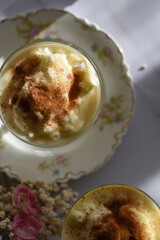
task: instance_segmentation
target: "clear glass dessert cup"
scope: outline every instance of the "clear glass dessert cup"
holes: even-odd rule
[[[97,119],[101,108],[103,95],[103,83],[99,72],[96,66],[89,56],[76,46],[72,43],[60,40],[36,40],[28,44],[26,44],[16,50],[5,60],[0,69],[0,119],[2,122],[1,130],[5,132],[9,132],[15,136],[17,138],[23,142],[31,145],[32,146],[43,148],[54,148],[64,146],[68,144],[72,143],[78,139],[82,136],[85,135],[94,124],[96,120]],[[50,141],[46,142],[40,141],[35,141],[20,134],[15,130],[6,122],[3,111],[2,112],[1,100],[1,96],[5,88],[2,85],[2,77],[7,68],[8,68],[9,64],[13,62],[18,56],[24,52],[36,47],[53,46],[53,45],[57,45],[62,46],[67,48],[68,47],[74,50],[83,56],[90,63],[94,70],[96,75],[99,82],[99,101],[95,111],[90,121],[79,133],[65,139],[64,139],[57,141]]]
[[[64,223],[62,229],[62,240],[71,240],[76,238],[77,240],[82,239],[90,240],[94,239],[120,239],[124,237],[120,234],[126,233],[126,229],[123,233],[115,234],[116,229],[115,224],[122,224],[122,231],[124,228],[124,224],[129,223],[127,227],[129,228],[135,224],[136,224],[138,231],[143,231],[141,239],[139,234],[138,239],[147,240],[145,239],[159,240],[160,232],[160,209],[157,203],[147,194],[141,190],[135,187],[129,185],[123,184],[108,184],[99,186],[90,190],[81,196],[73,205],[70,209],[65,218]],[[133,236],[125,236],[127,237],[124,239],[133,240],[137,239],[134,232]],[[103,235],[102,231],[107,229],[105,228],[109,228],[109,235]],[[99,236],[93,237],[93,228]],[[110,213],[111,219],[106,217]],[[146,230],[147,225],[152,228]],[[118,221],[116,218],[117,213],[119,215]],[[97,202],[99,202],[100,206],[96,206]],[[121,227],[121,225],[117,227],[118,231]],[[130,214],[130,218],[128,221],[127,219]],[[103,226],[101,229],[101,223]],[[113,234],[110,235],[111,231]],[[95,216],[95,219],[92,217]]]

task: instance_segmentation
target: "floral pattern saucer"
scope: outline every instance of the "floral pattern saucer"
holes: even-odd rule
[[[61,39],[71,42],[75,44],[90,56],[97,66],[102,77],[104,86],[104,94],[103,105],[97,121],[88,133],[75,142],[66,146],[52,150],[35,148],[28,145],[15,138],[11,133],[0,134],[0,167],[10,174],[22,179],[30,178],[31,180],[42,179],[48,181],[66,181],[70,179],[75,179],[83,175],[93,172],[103,165],[106,161],[110,159],[120,142],[133,115],[134,101],[134,93],[131,78],[128,67],[125,62],[121,48],[115,42],[111,36],[101,30],[95,25],[90,23],[88,20],[79,18],[70,13],[61,10],[45,9],[34,13],[30,13],[24,16],[18,16],[12,19],[7,19],[0,22],[0,30],[1,34],[0,43],[0,65],[4,60],[12,51],[35,38],[38,39]]]

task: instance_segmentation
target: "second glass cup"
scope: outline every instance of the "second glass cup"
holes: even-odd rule
[[[125,240],[160,240],[160,210],[156,203],[145,193],[138,189],[128,185],[118,184],[112,184],[108,185],[104,185],[91,190],[78,199],[70,210],[64,222],[62,233],[62,240]]]
[[[10,132],[18,138],[23,141],[34,146],[45,148],[50,148],[62,146],[72,142],[85,133],[93,124],[97,118],[101,107],[102,99],[102,81],[99,73],[95,65],[89,57],[81,50],[72,44],[67,42],[54,40],[38,40],[31,43],[27,44],[13,52],[5,61],[0,70],[0,112],[1,120]]]

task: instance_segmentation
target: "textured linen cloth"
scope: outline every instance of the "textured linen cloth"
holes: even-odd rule
[[[159,8],[160,10],[160,1],[156,0],[152,1],[148,0],[120,0],[116,1],[110,0],[53,0],[12,0],[8,1],[4,0],[0,0],[0,20],[13,17],[18,14],[34,11],[44,8],[51,8],[64,9],[82,17],[86,18],[111,34],[121,46],[123,50],[132,73],[136,97],[136,103],[134,115],[126,134],[123,138],[113,157],[100,169],[96,172],[73,181],[68,182],[71,186],[81,194],[98,185],[109,183],[120,183],[129,184],[140,188],[146,192],[160,205],[160,190],[159,186],[160,180],[160,93],[160,56],[159,52],[160,46],[160,35],[159,31],[160,19]],[[146,68],[142,72],[138,69],[145,64]]]

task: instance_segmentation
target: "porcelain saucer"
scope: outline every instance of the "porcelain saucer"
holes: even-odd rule
[[[24,16],[18,16],[12,19],[7,19],[0,22],[0,30],[1,34],[0,43],[0,65],[4,60],[12,51],[35,38],[53,39],[62,39],[73,43],[83,50],[95,63],[102,77],[104,86],[104,94],[103,105],[97,121],[87,134],[74,143],[61,148],[57,148],[53,150],[45,150],[33,147],[23,143],[19,140],[9,133],[0,136],[0,167],[10,174],[22,179],[32,179],[30,180],[42,179],[46,181],[67,181],[70,179],[76,179],[83,175],[88,174],[98,169],[107,161],[111,158],[116,148],[120,143],[133,114],[134,104],[134,94],[130,72],[123,55],[122,50],[111,36],[107,33],[101,30],[95,25],[84,19],[79,18],[70,13],[61,10],[45,9],[34,13],[30,13]]]

